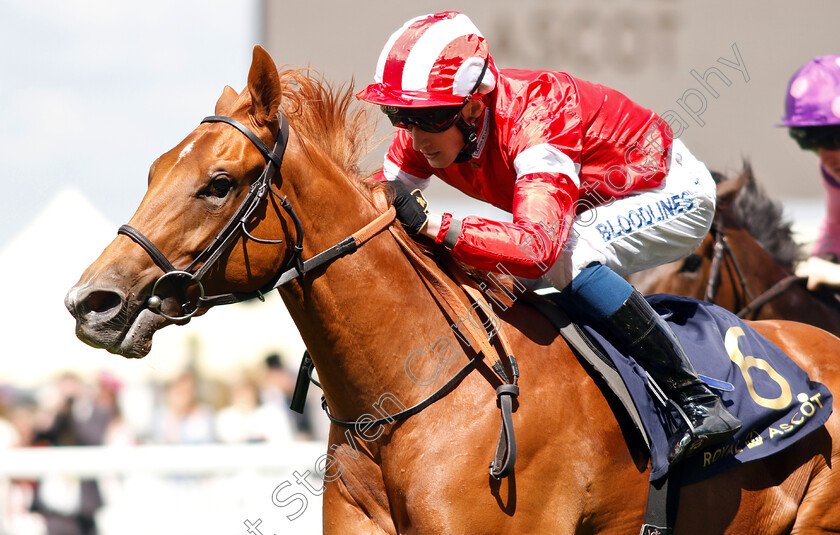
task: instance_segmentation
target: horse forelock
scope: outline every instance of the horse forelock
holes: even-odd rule
[[[794,239],[790,221],[786,220],[783,214],[783,206],[780,202],[770,198],[756,180],[751,165],[745,162],[739,177],[727,179],[734,180],[742,179],[744,183],[728,208],[728,213],[766,250],[786,269],[791,270],[800,257],[800,248]],[[716,180],[725,178],[720,174]]]

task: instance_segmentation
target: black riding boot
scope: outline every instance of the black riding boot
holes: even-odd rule
[[[701,380],[671,328],[652,308],[640,293],[634,289],[628,299],[604,322],[630,354],[653,378],[665,392],[684,412],[689,422],[682,421],[669,442],[668,462],[675,463],[696,453],[704,447],[724,442],[733,436],[742,426],[742,422],[727,410],[718,396]]]

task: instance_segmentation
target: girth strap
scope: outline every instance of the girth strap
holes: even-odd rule
[[[681,468],[679,464],[671,467],[668,474],[664,477],[649,483],[648,498],[643,525],[640,531],[640,535],[673,535],[679,503],[681,479]]]

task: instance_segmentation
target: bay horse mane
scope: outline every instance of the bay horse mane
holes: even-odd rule
[[[741,182],[734,197],[728,204],[724,203],[723,209],[740,225],[786,270],[791,271],[801,255],[800,247],[794,239],[791,222],[785,219],[781,202],[770,198],[756,180],[750,163],[745,161],[739,174],[734,179],[717,172],[711,172],[718,185],[727,181]]]

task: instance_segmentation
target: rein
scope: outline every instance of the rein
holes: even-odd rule
[[[719,290],[721,279],[723,266],[726,265],[731,277],[732,271],[734,271],[737,277],[744,296],[748,299],[751,299],[744,276],[727,241],[723,219],[719,217],[715,217],[711,226],[710,231],[714,239],[714,249],[704,300],[713,303]],[[735,297],[740,301],[740,296]]]
[[[155,281],[147,305],[148,309],[174,322],[188,322],[200,309],[258,298],[316,268],[357,250],[361,245],[390,226],[397,214],[393,205],[364,227],[335,245],[305,261],[301,258],[304,231],[299,218],[286,198],[271,187],[275,172],[279,178],[277,188],[282,186],[281,166],[289,135],[288,119],[278,109],[279,129],[272,150],[256,134],[235,119],[222,116],[207,116],[201,123],[221,122],[232,126],[244,134],[258,149],[266,160],[266,166],[260,176],[251,186],[243,202],[214,240],[186,268],[177,269],[151,240],[138,230],[126,224],[119,227],[118,234],[126,235],[143,248],[164,274]],[[246,227],[252,215],[270,193],[275,197],[293,221],[296,231],[296,239],[290,258],[272,280],[257,291],[206,296],[201,280],[241,234],[259,243],[278,244],[283,240],[263,240],[250,234]],[[488,341],[496,334],[480,330],[463,320],[470,317],[471,307],[463,303],[440,274],[428,265],[423,256],[417,253],[404,236],[391,227],[392,234],[436,300],[446,310],[453,325],[467,325],[468,342],[475,355],[459,371],[434,393],[413,407],[366,425],[392,423],[418,413],[455,389],[483,358],[496,353]],[[500,479],[512,473],[516,458],[516,447],[512,417],[514,398],[518,396],[518,366],[509,345],[500,330],[497,337],[507,360],[508,370],[499,360],[492,367],[503,383],[495,389],[502,419],[499,441],[490,469],[490,476]],[[161,310],[162,300],[157,294],[158,285],[168,277],[187,279],[181,290],[181,316],[169,316]],[[186,297],[186,288],[189,283],[197,285],[200,295],[192,309]],[[459,285],[474,303],[479,303],[480,293],[462,279]],[[338,420],[329,412],[325,397],[322,405],[332,423],[345,427],[354,427],[356,422]],[[457,268],[452,273],[461,273]]]
[[[187,268],[177,269],[150,239],[138,230],[128,225],[122,225],[117,233],[128,236],[145,250],[151,258],[165,273],[154,282],[147,306],[150,310],[170,320],[177,322],[186,322],[201,309],[224,304],[231,304],[257,298],[264,300],[264,294],[276,289],[310,271],[342,256],[352,253],[365,242],[386,228],[395,219],[395,209],[392,207],[363,228],[332,247],[305,261],[301,259],[304,231],[299,218],[285,196],[281,196],[271,185],[276,173],[278,177],[277,189],[282,186],[282,175],[280,169],[289,136],[289,124],[282,112],[278,110],[279,126],[273,149],[269,148],[258,136],[237,120],[222,116],[207,116],[200,123],[222,122],[231,125],[244,134],[258,149],[266,160],[266,166],[258,179],[254,182],[237,210],[210,245],[203,250]],[[267,240],[255,237],[246,228],[251,216],[267,197],[269,193],[274,196],[293,221],[296,232],[296,240],[292,248],[292,255],[273,279],[257,291],[229,293],[206,297],[201,280],[241,234],[258,243],[279,244],[284,240]],[[186,279],[186,283],[181,292],[181,316],[169,316],[161,310],[162,300],[157,294],[158,285],[165,279],[170,277]],[[187,302],[185,289],[188,284],[197,284],[200,295],[194,307]]]
[[[460,327],[467,327],[467,342],[475,355],[436,391],[419,403],[398,413],[375,420],[364,420],[365,426],[385,425],[404,419],[418,413],[454,390],[469,373],[475,369],[483,357],[498,353],[489,342],[495,336],[501,345],[501,352],[507,361],[507,370],[499,359],[491,368],[502,382],[496,389],[497,403],[501,412],[501,425],[500,434],[494,458],[489,467],[489,473],[495,479],[499,480],[510,475],[514,469],[517,453],[512,416],[515,398],[519,395],[518,381],[519,375],[518,365],[506,337],[499,326],[498,332],[480,329],[468,321],[473,306],[481,303],[481,293],[472,286],[458,266],[449,266],[460,288],[472,303],[468,305],[454,292],[445,278],[431,266],[429,261],[412,247],[407,238],[392,227],[390,231],[434,298],[443,308],[453,327],[457,326],[460,333],[464,334]],[[322,397],[322,406],[331,422],[345,428],[357,427],[359,421],[339,420],[330,413],[325,397]]]
[[[726,238],[724,225],[722,217],[715,217],[710,230],[714,240],[714,251],[710,268],[704,300],[713,304],[720,286],[721,278],[724,264],[732,277],[733,270],[742,292],[735,292],[736,300],[736,309],[741,308],[737,313],[738,317],[744,319],[752,314],[756,314],[764,305],[783,294],[795,285],[801,283],[804,279],[795,275],[790,275],[777,282],[757,297],[753,298],[748,288],[747,283],[742,271]],[[737,305],[742,300],[746,303],[742,308]]]

